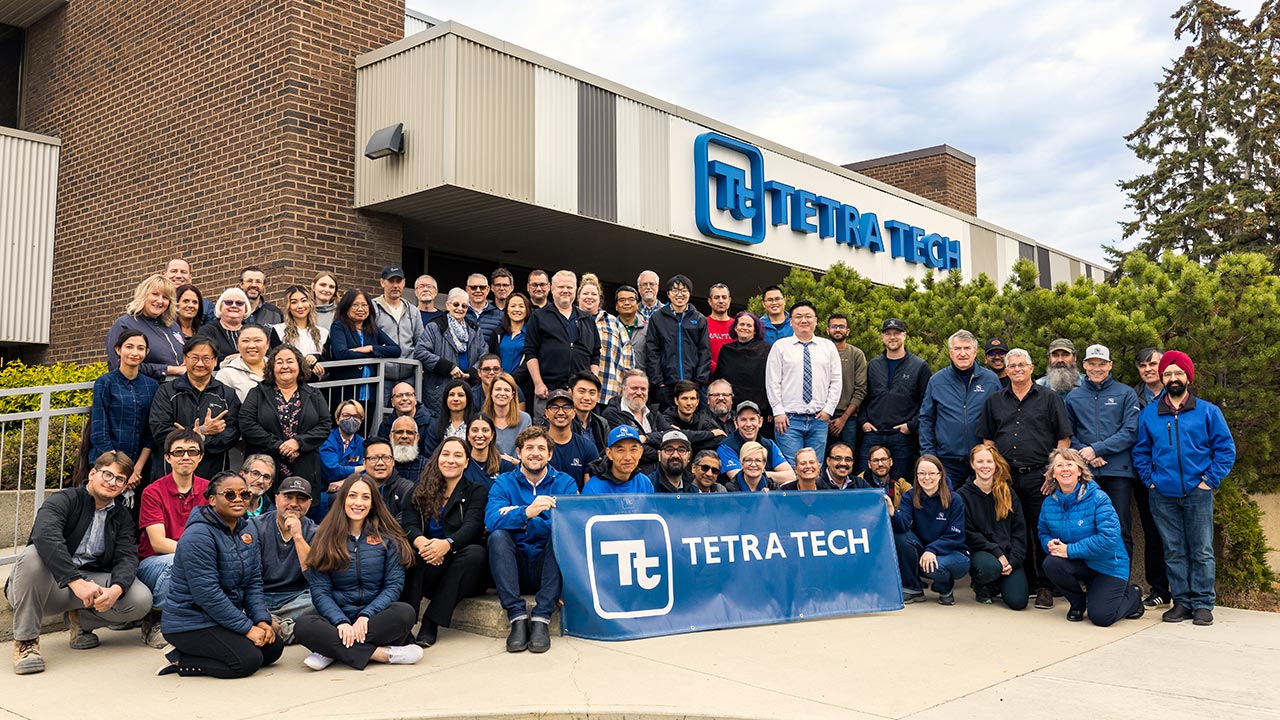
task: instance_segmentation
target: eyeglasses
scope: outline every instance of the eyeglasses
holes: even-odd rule
[[[730,393],[710,393],[708,397],[715,398],[732,398],[734,394]]]
[[[667,454],[688,454],[691,452],[688,448],[677,446],[673,446],[671,447],[664,447],[660,448],[660,452]]]
[[[447,303],[448,307],[457,308],[465,307],[467,303],[459,302],[453,302],[451,303]]]
[[[363,416],[357,414],[349,413],[344,413],[339,416],[339,420],[355,419],[356,420],[363,421]]]
[[[668,289],[668,295],[687,295],[691,292],[687,288],[679,287]]]
[[[370,455],[365,457],[365,461],[367,464],[376,465],[386,464],[394,460],[393,456],[389,455]]]
[[[833,463],[852,463],[853,459],[852,456],[830,456],[829,460]]]
[[[703,463],[696,466],[699,471],[706,473],[719,473],[721,467]]]
[[[203,454],[201,448],[178,448],[170,450],[168,454],[172,457],[198,457]]]
[[[229,307],[243,307],[247,304],[243,301],[234,299],[228,299],[223,301],[223,305]]]
[[[186,357],[191,363],[199,365],[209,365],[216,364],[217,360],[215,357],[209,356],[198,356],[190,355]]]
[[[257,480],[270,479],[273,475],[270,473],[263,473],[256,470],[250,470],[242,473],[242,474],[246,479]]]
[[[530,287],[542,288],[543,287],[549,287],[551,283],[547,282],[529,282],[528,285]]]
[[[883,464],[891,462],[891,458],[874,458],[869,460],[869,463],[874,464]]]
[[[411,398],[415,396],[415,392],[400,392],[392,395],[392,399],[404,399]]]
[[[555,405],[553,406],[547,406],[547,411],[552,413],[561,414],[568,413],[572,411],[572,406],[568,405]]]
[[[247,502],[255,497],[254,493],[247,489],[239,491],[227,490],[219,493],[227,502],[233,502],[238,498],[239,500]]]
[[[916,474],[918,478],[934,478],[941,477],[941,473],[936,471],[918,471]]]
[[[350,309],[354,310],[358,309],[362,309],[367,310],[370,306],[366,303],[353,303],[350,305]]]
[[[1011,370],[1016,370],[1029,369],[1032,367],[1030,364],[1022,363],[1013,363],[1011,364],[1006,364],[1006,369]]]
[[[128,481],[127,477],[123,475],[118,475],[106,470],[99,470],[98,472],[100,480],[105,484],[112,485],[126,485]]]
[[[479,367],[479,372],[487,374],[495,374],[501,372],[501,367]]]

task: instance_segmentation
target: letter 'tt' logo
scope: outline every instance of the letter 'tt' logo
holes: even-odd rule
[[[672,574],[672,552],[669,529],[664,518],[651,512],[614,515],[598,515],[589,519],[585,526],[586,544],[588,551],[588,571],[594,608],[599,616],[606,619],[622,619],[666,615],[674,607],[674,586]]]
[[[715,132],[706,132],[696,138],[694,150],[695,180],[695,217],[698,230],[705,235],[747,244],[758,244],[764,240],[766,231],[764,165],[763,153],[754,146]],[[713,222],[712,210],[711,183],[715,182],[715,209],[729,213],[733,221],[750,220],[751,234],[716,227]],[[711,146],[723,148],[745,158],[749,166],[745,169],[710,157]]]

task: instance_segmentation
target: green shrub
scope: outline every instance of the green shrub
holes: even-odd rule
[[[1226,603],[1232,604],[1232,598],[1247,595],[1255,591],[1270,592],[1276,577],[1267,560],[1268,547],[1261,525],[1262,514],[1258,505],[1243,491],[1239,482],[1229,478],[1222,483],[1214,496],[1215,549],[1217,558],[1216,579],[1218,588]]]
[[[37,420],[0,422],[0,490],[34,489],[36,482],[39,424]],[[69,415],[50,418],[46,462],[45,488],[54,491],[72,480],[87,415]],[[107,371],[105,363],[82,365],[63,363],[46,366],[29,366],[14,360],[0,370],[0,388],[16,388],[91,382]],[[0,415],[40,410],[41,397],[37,394],[0,397]],[[91,403],[93,393],[89,390],[57,392],[51,396],[51,409],[88,408]]]
[[[0,389],[31,387],[88,382],[92,382],[107,371],[106,363],[79,365],[71,363],[61,363],[45,366],[28,366],[17,360],[7,363],[0,371]],[[0,398],[0,414],[34,411],[39,409],[41,397],[37,394],[11,396]],[[88,407],[91,403],[92,394],[90,390],[53,393],[51,400],[53,409]]]

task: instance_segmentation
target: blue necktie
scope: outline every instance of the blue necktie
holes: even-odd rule
[[[813,400],[813,373],[810,349],[812,341],[799,343],[803,346],[803,364],[802,397],[803,401],[807,404]]]

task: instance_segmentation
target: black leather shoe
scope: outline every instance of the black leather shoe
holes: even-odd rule
[[[424,617],[421,623],[420,628],[415,638],[415,644],[421,647],[426,648],[430,647],[436,643],[438,638],[438,625],[432,621]]]
[[[1192,617],[1193,613],[1190,607],[1179,603],[1175,603],[1172,608],[1166,611],[1161,615],[1164,622],[1174,623],[1181,622]]]
[[[1069,609],[1066,616],[1067,620],[1073,622],[1082,622],[1084,619],[1084,610]]]
[[[550,649],[551,641],[548,622],[530,621],[528,649],[533,653],[544,653]]]
[[[529,646],[529,638],[530,632],[528,619],[525,618],[511,622],[511,630],[507,640],[506,647],[507,651],[512,653],[525,651]]]

